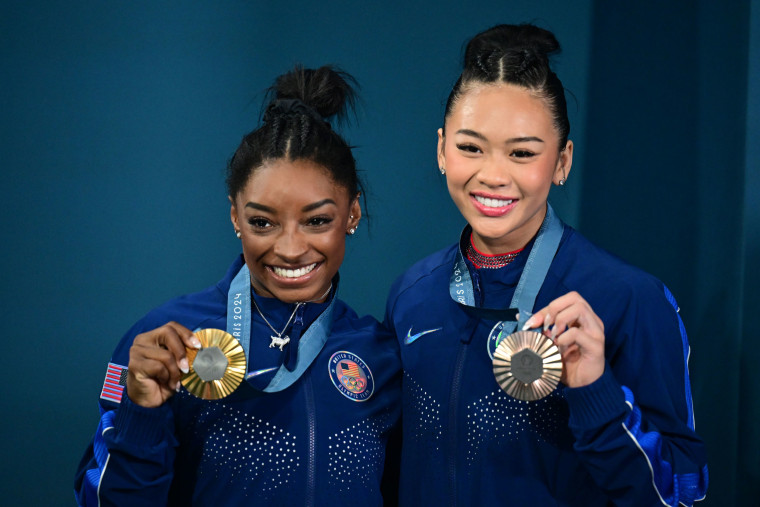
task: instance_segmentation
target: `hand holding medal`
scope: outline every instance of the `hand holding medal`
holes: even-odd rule
[[[590,384],[598,379],[604,371],[605,364],[604,347],[605,340],[603,323],[590,306],[577,292],[571,292],[554,300],[546,307],[536,312],[524,325],[524,329],[543,328],[543,335],[548,337],[557,347],[561,355],[563,367],[561,381],[570,388],[582,387]]]
[[[197,350],[202,346],[197,337],[187,328],[174,322],[169,322],[163,326],[136,336],[130,349],[130,356],[127,379],[127,393],[133,403],[149,408],[153,408],[163,405],[180,387],[180,377],[189,371],[189,365],[187,357],[187,350]]]
[[[180,324],[170,322],[165,325],[136,337],[130,350],[127,383],[127,392],[131,401],[146,408],[154,408],[162,405],[183,386],[192,394],[203,399],[213,400],[223,398],[235,390],[242,381],[246,370],[246,359],[242,348],[237,340],[226,332],[216,329],[204,329],[194,333]]]

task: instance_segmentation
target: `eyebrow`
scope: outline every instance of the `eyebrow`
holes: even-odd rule
[[[507,139],[504,144],[524,142],[539,142],[544,143],[543,139],[533,136],[527,136],[523,137],[518,137]],[[458,134],[462,134],[474,137],[484,141],[488,141],[486,137],[480,133],[469,129],[461,129],[456,132]]]
[[[275,213],[275,210],[273,208],[254,202],[249,202],[245,204],[246,209],[247,208],[251,208],[270,213]]]
[[[325,199],[321,200],[311,204],[304,206],[302,209],[303,212],[308,212],[314,210],[323,206],[327,204],[332,204],[337,206],[334,200],[328,198]]]
[[[327,204],[332,204],[337,206],[334,200],[327,198],[307,205],[302,208],[302,212],[308,212],[314,210],[323,206]],[[262,211],[274,214],[276,211],[275,209],[265,205],[259,203],[253,202],[249,202],[244,206],[247,208],[251,208]]]

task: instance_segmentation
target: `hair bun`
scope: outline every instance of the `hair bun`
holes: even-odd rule
[[[549,56],[560,51],[560,44],[551,32],[533,25],[523,24],[521,25],[497,25],[477,35],[467,44],[464,60],[464,68],[488,78],[495,76],[503,77],[505,72],[519,74],[537,69],[542,73],[549,69]]]
[[[332,117],[344,118],[349,110],[354,110],[357,84],[352,76],[332,66],[323,66],[317,69],[307,69],[299,65],[292,70],[278,77],[275,84],[268,90],[271,98],[264,117],[265,122],[270,116],[286,113],[304,114],[313,117],[317,116],[326,121]],[[299,103],[305,105],[315,113],[303,110]]]

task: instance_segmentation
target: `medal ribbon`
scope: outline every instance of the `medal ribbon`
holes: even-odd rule
[[[285,364],[293,361],[286,361],[281,364],[277,372],[264,390],[266,392],[277,392],[285,389],[294,383],[310,365],[322,349],[331,330],[334,305],[338,296],[334,295],[329,305],[317,318],[300,338],[297,343],[298,353],[294,368],[291,372]],[[251,287],[250,274],[247,264],[244,265],[232,281],[228,294],[227,315],[227,331],[239,341],[244,350],[248,363],[250,356],[251,321],[252,317],[251,306]],[[294,343],[288,346],[296,346]]]
[[[469,313],[479,318],[504,322],[504,334],[511,334],[518,326],[522,327],[531,314],[539,291],[558,248],[565,227],[547,202],[547,211],[521,275],[508,309],[499,309],[478,307],[475,300],[475,293],[472,277],[465,262],[460,242],[454,267],[450,280],[450,296]],[[515,315],[519,315],[518,321],[515,321]]]

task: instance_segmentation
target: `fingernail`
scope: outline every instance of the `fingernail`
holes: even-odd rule
[[[181,385],[182,387],[181,381],[178,381],[176,387],[175,386],[175,391],[178,392],[181,390]]]
[[[197,349],[201,349],[202,346],[201,343],[198,338],[194,335],[190,337],[190,342],[193,347]]]
[[[182,372],[186,374],[189,372],[189,364],[187,358],[182,358],[179,362],[179,367]]]
[[[557,326],[553,326],[551,329],[550,339],[551,339],[553,343],[556,339],[557,331]]]
[[[547,315],[544,320],[543,331],[547,331],[551,326],[553,322],[552,316],[548,314]]]
[[[527,331],[528,330],[534,326],[534,318],[532,317],[527,320],[522,328],[523,331]]]

